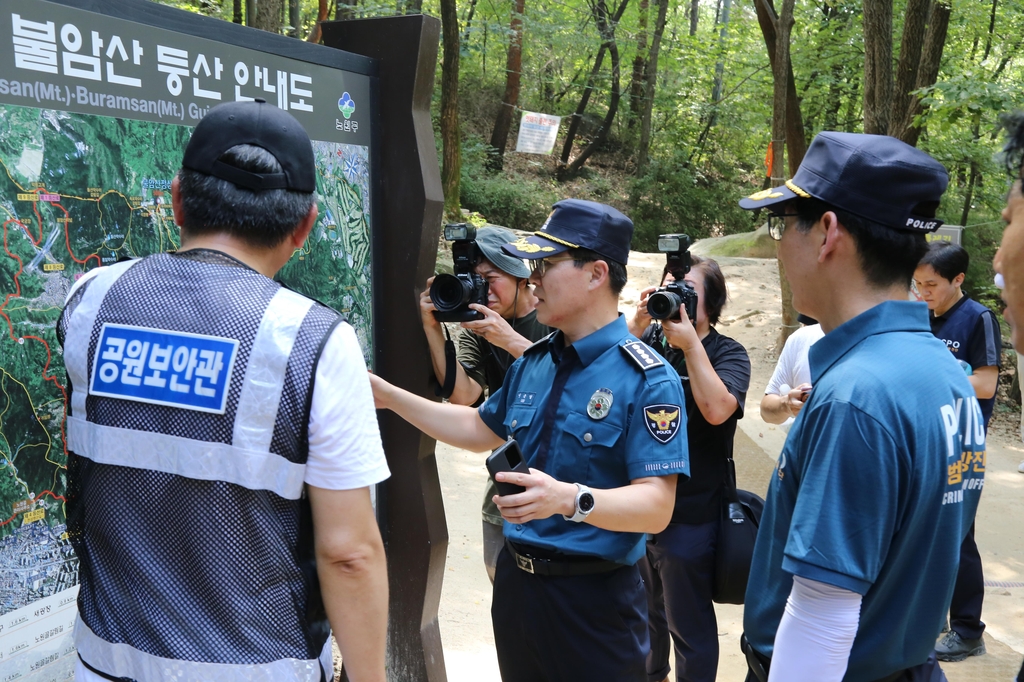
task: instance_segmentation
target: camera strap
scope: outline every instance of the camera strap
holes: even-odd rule
[[[443,385],[435,388],[435,394],[440,396],[447,401],[450,398],[454,390],[457,376],[457,363],[455,346],[452,340],[449,332],[447,326],[442,325],[445,331],[446,339],[444,347],[445,355],[445,379]]]

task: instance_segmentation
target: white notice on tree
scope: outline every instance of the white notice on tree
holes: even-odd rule
[[[523,111],[515,152],[537,154],[551,154],[560,124],[561,117],[532,112]]]

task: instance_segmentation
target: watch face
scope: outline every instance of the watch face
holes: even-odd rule
[[[589,492],[583,492],[578,499],[578,507],[581,512],[588,513],[594,508],[594,496]]]

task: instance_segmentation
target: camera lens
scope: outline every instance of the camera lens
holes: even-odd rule
[[[652,294],[648,300],[647,309],[652,318],[662,320],[667,319],[678,318],[681,302],[679,297],[675,293],[664,291],[660,291]]]
[[[442,274],[436,276],[430,288],[429,295],[436,309],[442,312],[448,312],[458,309],[467,303],[472,292],[472,284],[457,276],[449,274]]]

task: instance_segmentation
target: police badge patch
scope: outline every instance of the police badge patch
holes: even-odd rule
[[[587,412],[590,417],[596,420],[604,419],[609,414],[610,408],[613,402],[613,395],[611,390],[606,388],[599,388],[592,396],[588,403]]]
[[[645,422],[648,430],[655,439],[662,443],[667,443],[679,432],[681,410],[679,406],[668,404],[657,404],[644,407]]]

